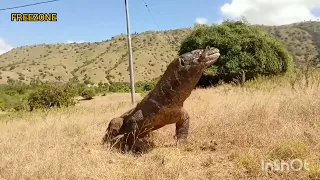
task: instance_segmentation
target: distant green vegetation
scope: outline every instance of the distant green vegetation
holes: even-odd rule
[[[12,81],[8,84],[0,86],[0,110],[9,112],[26,111],[32,111],[36,109],[44,110],[56,107],[59,108],[74,106],[77,102],[76,97],[82,96],[84,100],[90,100],[97,96],[101,95],[103,96],[109,93],[130,93],[130,83],[117,82],[110,84],[106,84],[100,83],[96,86],[88,87],[85,83],[81,83],[72,79],[66,83],[56,83],[42,82],[38,80],[30,82],[32,84],[25,84],[20,81]],[[320,71],[316,70],[308,70],[308,72],[301,70],[289,74],[269,76],[259,76],[251,80],[246,81],[243,85],[244,88],[251,89],[272,89],[281,86],[291,86],[293,90],[298,86],[298,88],[319,87],[320,85]],[[159,78],[149,82],[135,82],[136,93],[141,93],[143,96],[150,92],[155,86]],[[236,86],[239,84],[233,82],[229,85]]]
[[[86,83],[81,83],[73,79],[66,83],[54,83],[37,81],[33,81],[29,84],[25,84],[20,81],[16,81],[12,80],[8,84],[0,86],[0,109],[3,111],[32,111],[36,109],[49,109],[55,107],[59,108],[72,106],[76,104],[76,97],[82,96],[84,100],[89,100],[93,99],[97,95],[105,95],[106,93],[121,92],[130,92],[130,83],[124,83],[120,82],[109,84],[105,84],[99,83],[99,86],[88,87]],[[155,86],[155,81],[149,82],[137,82],[135,85],[137,93],[145,93],[151,90]]]
[[[277,80],[277,86],[288,83],[294,87],[302,78],[305,86],[314,85],[319,86],[320,82],[319,72],[314,73],[314,69],[308,69],[299,72],[294,67],[292,56],[280,40],[266,32],[261,27],[249,25],[239,21],[226,21],[219,25],[196,25],[192,32],[182,41],[179,52],[181,54],[199,48],[205,48],[207,45],[217,47],[220,51],[221,55],[218,61],[209,68],[200,80],[198,84],[218,85],[222,82],[229,82],[238,86],[239,82],[247,87],[258,87],[262,81],[266,81],[271,78],[271,81]],[[60,81],[55,83],[47,81],[43,82],[39,79],[31,79],[29,84],[22,83],[23,79],[17,80],[7,78],[7,85],[0,85],[0,109],[3,111],[32,111],[36,109],[47,109],[55,107],[59,108],[72,106],[77,103],[76,98],[80,96],[85,100],[90,100],[99,95],[105,95],[109,93],[121,92],[126,93],[130,92],[130,83],[110,80],[108,84],[101,81],[95,86],[92,78],[85,75],[86,78],[79,80],[77,75],[73,75],[73,77],[65,82]],[[136,93],[146,94],[152,90],[161,76],[161,75],[148,81],[145,80],[136,82],[135,87]],[[312,26],[302,27],[311,32]],[[17,68],[11,65],[10,70]],[[319,36],[313,31],[315,37]],[[319,46],[319,40],[315,43]],[[315,54],[310,53],[313,57]],[[173,58],[169,55],[168,58]]]
[[[179,53],[180,54],[196,49],[203,48],[207,46],[213,46],[219,49],[221,55],[218,61],[208,69],[207,73],[213,76],[217,76],[222,80],[227,81],[235,79],[239,77],[253,78],[259,75],[274,75],[292,71],[294,66],[292,57],[284,44],[278,39],[270,35],[258,27],[249,25],[240,21],[226,21],[219,25],[214,25],[210,26],[206,25],[199,25],[195,26],[195,30],[182,42]]]
[[[296,27],[302,29],[308,32],[311,36],[313,41],[316,46],[317,56],[316,54],[317,59],[314,59],[314,60],[316,64],[320,63],[320,24],[306,23],[299,23],[294,26]]]

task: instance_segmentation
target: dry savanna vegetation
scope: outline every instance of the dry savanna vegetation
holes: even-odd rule
[[[130,94],[118,93],[97,97],[90,101],[82,101],[76,106],[66,108],[32,112],[24,112],[2,115],[0,122],[0,177],[4,179],[169,179],[308,179],[316,180],[320,178],[320,91],[320,78],[319,73],[315,73],[305,78],[304,74],[294,77],[277,77],[253,81],[249,81],[242,86],[233,86],[229,84],[223,84],[215,88],[201,89],[194,90],[190,98],[184,103],[191,117],[191,125],[189,143],[185,146],[175,146],[174,136],[174,124],[155,131],[153,138],[156,146],[149,152],[140,156],[134,156],[130,154],[122,154],[99,144],[110,119],[123,113],[133,106],[130,102]],[[268,172],[261,169],[261,160],[270,161],[275,159],[292,160],[297,158],[302,159],[310,163],[309,170],[282,172]],[[141,100],[141,95],[137,94],[137,101]]]
[[[66,82],[71,78],[76,77],[82,82],[86,80],[96,84],[100,82],[104,83],[117,82],[129,82],[127,40],[125,35],[120,35],[101,42],[88,43],[56,44],[42,44],[15,48],[7,53],[0,55],[0,83],[5,83],[9,80],[19,80],[26,83],[38,78],[44,81],[55,81]],[[180,29],[163,31],[149,31],[141,33],[133,33],[132,38],[133,52],[135,75],[136,81],[148,81],[161,75],[168,64],[177,53],[182,40],[192,32],[193,28],[184,28]],[[320,54],[320,22],[304,22],[300,23],[282,26],[261,26],[267,32],[283,41],[294,58],[295,63],[299,66],[306,64],[306,59],[310,56]]]
[[[0,56],[0,110],[0,179],[160,179],[301,179],[320,180],[320,74],[319,70],[320,40],[320,22],[305,22],[283,26],[261,27],[268,31],[262,31],[245,23],[227,22],[219,26],[196,26],[192,29],[182,29],[158,32],[135,33],[132,38],[134,50],[137,100],[139,101],[151,90],[175,55],[208,45],[219,47],[221,53],[220,60],[207,70],[200,82],[204,87],[207,81],[216,81],[212,87],[204,88],[197,87],[186,101],[184,105],[191,117],[190,135],[187,144],[176,146],[174,138],[175,126],[169,125],[154,132],[152,139],[155,145],[149,152],[139,155],[123,154],[100,143],[110,120],[134,107],[130,102],[126,38],[122,35],[97,43],[38,45],[17,48]],[[289,163],[296,159],[306,161],[307,167],[297,171],[282,171],[263,169],[262,162],[273,162],[277,160]],[[300,164],[295,163],[294,167],[298,169]],[[97,86],[89,87],[89,83]],[[273,37],[267,36],[269,32]]]

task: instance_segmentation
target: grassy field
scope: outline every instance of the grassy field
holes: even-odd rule
[[[2,115],[0,121],[0,179],[137,179],[253,179],[311,179],[315,180],[320,178],[320,92],[319,79],[311,78],[307,85],[305,80],[290,81],[284,83],[277,79],[266,80],[258,86],[249,82],[243,87],[227,85],[206,89],[196,89],[185,103],[185,107],[191,115],[191,122],[189,144],[185,146],[177,147],[173,138],[174,132],[174,124],[155,131],[154,141],[156,146],[151,152],[137,157],[127,154],[121,154],[114,150],[110,150],[99,144],[110,119],[123,113],[133,106],[130,102],[130,94],[124,93],[96,97],[89,101],[82,101],[75,107],[45,112],[19,113]],[[276,159],[292,160],[296,158],[306,160],[309,164],[309,171],[289,172],[266,172],[261,169],[261,160]],[[137,93],[137,101],[142,97]]]
[[[122,34],[100,42],[90,42],[79,43],[40,44],[21,47],[17,47],[4,54],[0,55],[0,84],[7,83],[9,79],[20,80],[26,83],[38,78],[45,81],[55,81],[66,82],[71,78],[76,77],[82,82],[86,80],[96,84],[100,82],[104,83],[115,82],[129,82],[127,43],[126,36]],[[183,39],[191,33],[192,28],[183,28],[179,29],[162,31],[149,31],[141,33],[136,33],[132,35],[133,56],[136,81],[149,81],[162,75],[167,66],[178,53],[179,46]],[[301,23],[279,26],[261,26],[267,32],[283,41],[292,55],[297,66],[305,65],[307,60],[320,54],[320,22],[301,22]]]
[[[83,100],[71,107],[41,111],[8,111],[0,113],[0,179],[163,179],[301,179],[320,180],[320,72],[298,71],[290,75],[256,79],[242,84],[222,84],[206,89],[196,88],[184,104],[191,117],[189,140],[188,145],[176,147],[174,138],[175,126],[171,125],[155,131],[153,138],[156,146],[149,152],[140,156],[120,153],[100,144],[106,128],[112,118],[120,115],[133,107],[129,93],[112,93],[116,92],[127,92],[128,87],[121,83],[108,87],[108,91],[101,91],[92,100]],[[93,83],[128,82],[129,78],[127,60],[126,39],[123,34],[108,40],[94,43],[41,45],[36,45],[16,48],[0,56],[0,84],[4,84],[11,79],[17,79],[27,83],[35,79],[65,82],[76,77],[82,82],[86,80]],[[181,40],[190,33],[191,29],[182,29],[158,32],[146,32],[139,34],[134,34],[132,39],[134,52],[136,81],[146,82],[163,74],[166,67],[176,54]],[[289,49],[297,66],[305,65],[307,60],[320,54],[320,22],[305,22],[283,26],[264,27],[269,33],[281,39]],[[24,90],[23,85],[2,87],[0,107],[7,109],[14,109],[25,102],[24,97],[36,89]],[[283,172],[275,171],[263,171],[261,161],[268,162],[280,159],[289,162],[295,159],[305,160],[309,164],[307,170]],[[142,84],[137,89],[144,94],[136,94],[136,100],[141,100],[152,84]],[[84,92],[79,86],[79,97]],[[55,93],[60,94],[64,89],[58,89]]]

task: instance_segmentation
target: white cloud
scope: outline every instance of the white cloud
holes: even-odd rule
[[[245,16],[248,22],[252,24],[278,25],[287,24],[297,22],[313,20],[317,20],[320,18],[311,12],[315,9],[320,9],[320,0],[232,0],[232,3],[225,3],[220,9],[223,15],[229,19],[237,19],[241,17],[241,16]]]
[[[0,38],[0,54],[1,54],[5,53],[11,50],[12,48],[13,50],[13,47],[6,43],[4,39],[1,37]]]
[[[200,17],[197,17],[199,18],[195,18],[197,19],[195,20],[197,24],[207,24],[208,23],[208,19]]]
[[[85,41],[74,41],[68,40],[67,42],[68,44],[73,43],[83,43]]]

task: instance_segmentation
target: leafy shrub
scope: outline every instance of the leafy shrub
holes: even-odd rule
[[[12,66],[10,66],[9,70],[12,70],[16,68],[13,64]]]
[[[124,82],[112,82],[108,87],[109,92],[130,92],[130,83]]]
[[[140,81],[135,84],[136,88],[136,92],[139,93],[147,92],[152,90],[154,88],[155,84],[155,83],[151,81],[149,82],[142,82]]]
[[[81,96],[86,100],[90,100],[93,99],[94,95],[95,97],[95,93],[94,89],[90,88],[88,88],[86,89],[81,92]]]
[[[207,25],[196,25],[194,31],[185,39],[183,41],[180,47],[179,54],[194,50],[199,48],[203,49],[207,46],[213,46],[219,49],[221,55],[218,61],[209,68],[208,71],[211,75],[216,76],[226,81],[232,80],[240,75],[245,74],[249,76],[254,77],[259,74],[264,75],[274,75],[290,71],[293,69],[293,60],[289,52],[284,44],[280,40],[273,37],[258,27],[249,25],[240,21],[224,21],[222,24],[209,26]]]
[[[2,91],[6,94],[10,96],[15,96],[13,95],[19,94],[21,95],[26,93],[28,91],[28,87],[25,85],[20,84],[17,84],[13,85],[8,85],[4,87],[3,87]]]
[[[91,81],[87,79],[83,81],[85,82],[84,83],[88,85],[89,84],[93,85],[94,83]]]
[[[11,81],[10,84],[6,84],[0,85],[0,109],[4,111],[20,111],[25,110],[32,111],[35,109],[46,109],[54,107],[66,107],[70,106],[75,105],[76,101],[75,101],[74,97],[78,96],[82,96],[83,98],[88,100],[93,98],[97,93],[104,95],[108,92],[130,92],[130,83],[124,82],[114,82],[110,84],[100,82],[98,87],[94,87],[88,88],[87,85],[78,81],[74,81],[74,79],[70,79],[68,83],[55,83],[43,82],[38,79],[32,79],[30,84],[26,84],[20,81]],[[155,80],[148,82],[138,82],[135,84],[136,88],[136,92],[141,93],[146,93],[151,90],[152,90],[157,80]]]
[[[61,85],[45,83],[34,92],[29,95],[28,100],[28,104],[30,108],[31,111],[35,109],[48,109],[54,107],[66,107],[75,105],[75,102],[74,97],[76,93],[76,90],[70,85],[72,84],[65,84]]]
[[[1,94],[0,92],[0,109],[3,111],[17,111],[28,110],[29,108],[24,98],[20,96],[16,95],[11,96],[2,92]]]
[[[105,89],[106,88],[108,92],[130,92],[131,88],[131,87],[130,83],[126,82],[113,82],[109,85],[105,85]],[[145,82],[140,81],[135,83],[135,91],[138,93],[147,92],[145,91],[150,91],[154,88],[155,84],[155,81]]]

